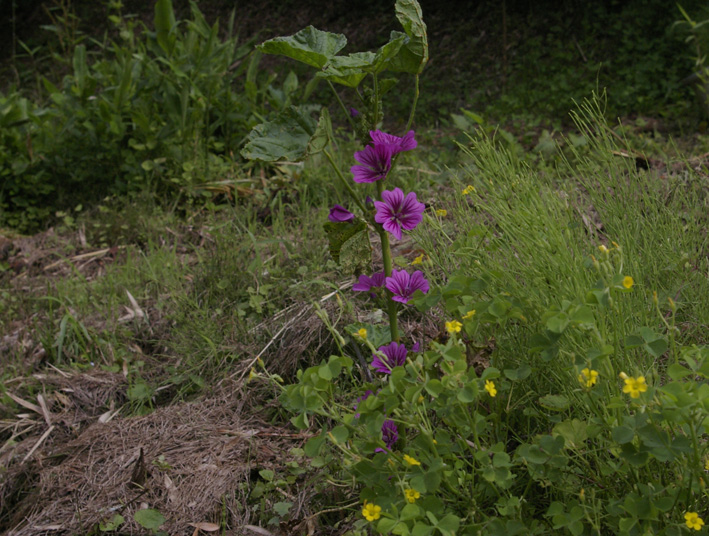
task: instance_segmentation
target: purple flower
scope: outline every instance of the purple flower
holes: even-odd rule
[[[374,288],[379,288],[385,285],[385,275],[382,271],[377,273],[374,273],[371,277],[364,275],[360,275],[359,282],[352,287],[353,291],[368,291]]]
[[[382,197],[383,201],[373,201],[377,211],[375,215],[375,221],[382,224],[384,229],[400,240],[402,237],[402,228],[406,230],[412,230],[422,221],[425,208],[423,203],[418,202],[416,193],[410,192],[405,197],[403,192],[400,188],[396,188],[392,191],[386,190],[382,192]]]
[[[357,117],[360,113],[358,110],[353,107],[350,107],[349,112],[351,117],[353,118]]]
[[[355,152],[354,157],[361,165],[356,165],[351,167],[351,171],[354,176],[354,181],[358,183],[371,183],[385,178],[391,167],[391,158],[393,154],[393,150],[392,146],[383,144],[368,145],[363,151]]]
[[[405,346],[396,342],[392,342],[388,345],[382,346],[378,348],[379,352],[383,353],[385,357],[382,357],[374,353],[372,365],[376,371],[386,374],[390,374],[392,369],[397,366],[401,366],[406,362],[407,350]]]
[[[328,218],[331,222],[352,222],[354,219],[354,214],[350,212],[340,205],[336,204],[331,208],[329,213]]]
[[[424,277],[421,271],[416,271],[410,275],[405,270],[394,270],[391,277],[387,277],[385,285],[388,290],[392,292],[392,300],[406,304],[412,297],[416,290],[420,290],[424,293],[427,293],[429,289],[429,283]]]
[[[414,353],[420,352],[419,351],[421,346],[419,342],[420,341],[416,341],[413,346],[411,351]]]
[[[359,403],[365,401],[370,395],[374,394],[372,390],[367,390],[363,395],[358,398],[356,402],[357,402],[354,406],[354,410],[357,410],[358,408]],[[356,413],[354,418],[358,418],[360,417],[360,413]]]
[[[398,439],[398,432],[395,422],[387,418],[384,422],[382,426],[382,438],[388,450],[391,450]],[[376,448],[374,452],[386,452],[383,448]]]
[[[370,131],[370,136],[375,145],[379,144],[392,146],[392,156],[401,152],[411,150],[417,147],[417,141],[414,139],[415,133],[412,129],[403,137],[399,137],[378,130],[374,131]]]

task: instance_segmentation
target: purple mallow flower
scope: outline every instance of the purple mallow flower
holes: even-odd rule
[[[403,270],[394,270],[391,277],[387,277],[385,285],[388,290],[392,292],[392,300],[406,304],[412,297],[416,290],[420,290],[424,293],[427,293],[429,289],[429,283],[424,277],[421,271],[416,271],[411,275],[407,272]]]
[[[373,288],[379,288],[384,286],[386,278],[383,272],[374,273],[371,277],[364,275],[360,275],[358,282],[352,286],[353,291],[369,291]]]
[[[357,117],[360,113],[358,110],[353,107],[350,107],[349,112],[351,117],[353,118]]]
[[[412,192],[405,195],[400,188],[396,188],[392,191],[386,190],[382,192],[382,197],[383,201],[373,201],[376,208],[375,221],[382,224],[384,229],[400,240],[402,237],[402,229],[411,230],[415,228],[423,219],[422,215],[425,209],[425,205],[417,200],[416,193]]]
[[[411,129],[404,137],[400,137],[385,133],[379,130],[374,131],[370,131],[370,136],[375,144],[387,145],[392,148],[392,156],[401,152],[411,150],[417,147],[417,142],[414,138],[415,132]]]
[[[331,208],[329,213],[328,218],[331,222],[352,222],[354,219],[354,214],[350,212],[340,205],[336,204]]]
[[[351,171],[354,176],[354,181],[358,183],[371,183],[385,178],[391,167],[391,158],[393,154],[393,147],[383,144],[375,144],[373,145],[368,145],[364,150],[355,152],[354,157],[361,165],[356,165],[351,167]]]
[[[387,418],[384,422],[382,426],[382,438],[388,450],[391,450],[398,439],[398,432],[395,422]],[[374,452],[386,452],[383,448],[376,448]]]
[[[392,369],[397,366],[401,366],[406,362],[407,350],[405,346],[396,342],[391,342],[390,344],[379,347],[378,351],[384,354],[384,357],[374,353],[372,364],[373,368],[379,372],[386,374],[390,374]]]

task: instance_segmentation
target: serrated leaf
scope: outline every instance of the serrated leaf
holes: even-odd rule
[[[247,143],[241,152],[242,156],[247,159],[274,162],[281,160],[295,162],[302,161],[308,156],[322,150],[327,144],[331,135],[331,129],[329,115],[325,108],[321,109],[320,119],[316,121],[310,114],[311,107],[305,106],[288,106],[271,121],[262,123],[253,128],[247,139]]]
[[[166,520],[160,512],[154,509],[142,509],[144,510],[139,510],[134,514],[134,518],[137,523],[148,530],[157,530]]]
[[[347,40],[344,35],[318,30],[311,25],[291,36],[274,38],[261,44],[257,48],[266,53],[276,55],[282,55],[320,69],[324,67],[336,54],[346,46]]]
[[[340,264],[340,254],[344,244],[360,233],[366,233],[367,228],[366,223],[362,220],[358,219],[351,223],[345,222],[325,222],[324,228],[329,244],[329,248],[331,256],[336,263]]]

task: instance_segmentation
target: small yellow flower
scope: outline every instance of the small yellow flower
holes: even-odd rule
[[[602,244],[598,246],[598,249],[602,252],[600,253],[606,254],[609,252],[608,248],[604,245]]]
[[[476,310],[470,310],[464,315],[463,315],[462,319],[465,320],[471,319],[476,313]]]
[[[619,244],[617,242],[613,241],[611,242],[614,247],[619,250],[620,248]]]
[[[684,516],[686,523],[687,527],[698,531],[701,530],[703,525],[705,524],[703,520],[699,517],[698,513],[694,512],[687,512]]]
[[[579,499],[582,501],[584,501],[585,497],[585,490],[586,489],[582,488],[579,493]]]
[[[408,455],[404,455],[404,461],[410,465],[415,466],[420,466],[421,464],[419,461],[412,457]]]
[[[380,506],[365,502],[362,510],[362,514],[369,522],[374,521],[380,518],[382,509]]]
[[[413,489],[409,488],[409,489],[404,490],[405,497],[408,503],[414,503],[416,499],[420,498],[421,494],[417,491]]]
[[[623,287],[627,289],[629,289],[634,285],[634,281],[632,277],[628,276],[625,276],[622,282]]]
[[[462,195],[468,195],[474,192],[475,190],[475,189],[472,185],[468,185],[465,189],[462,190]]]
[[[445,324],[446,330],[451,334],[457,333],[461,332],[462,324],[456,320],[452,320],[454,321],[446,322]]]
[[[425,400],[423,395],[420,395],[418,398],[418,403],[423,403],[424,401]]]
[[[360,338],[364,340],[368,339],[367,338],[367,331],[365,328],[361,328],[357,331],[356,335]]]
[[[445,209],[437,209],[435,212],[437,216],[442,217],[446,217],[447,215],[447,210]]]
[[[486,379],[484,389],[488,392],[491,397],[495,397],[497,393],[497,390],[493,381],[489,380],[487,380]]]
[[[422,264],[425,256],[423,253],[418,256],[409,264],[414,265]]]
[[[246,381],[251,381],[256,378],[258,377],[258,373],[252,368],[249,373],[248,380]]]
[[[628,377],[624,378],[625,384],[623,388],[623,392],[630,395],[632,399],[633,398],[639,398],[640,394],[647,391],[646,379],[642,376],[636,378]]]
[[[594,370],[588,369],[590,368],[586,368],[581,371],[581,373],[578,377],[579,382],[587,388],[591,388],[592,386],[596,384],[598,376],[598,372]]]

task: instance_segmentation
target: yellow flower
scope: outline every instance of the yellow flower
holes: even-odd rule
[[[369,522],[374,521],[380,518],[382,509],[380,506],[365,502],[362,510],[362,514]]]
[[[596,384],[598,376],[598,372],[594,370],[590,370],[589,368],[586,368],[581,371],[581,373],[578,377],[579,382],[583,384],[586,388],[590,388]]]
[[[613,241],[611,242],[614,247],[619,250],[620,248],[619,244],[617,242]]]
[[[423,395],[420,395],[418,398],[418,403],[423,403],[424,401],[425,400]]]
[[[460,332],[462,327],[462,324],[456,320],[452,320],[454,321],[446,322],[445,324],[446,330],[451,334]]]
[[[686,523],[687,527],[698,531],[702,529],[704,522],[699,516],[697,512],[687,512],[684,516]]]
[[[408,463],[409,465],[416,466],[421,465],[421,463],[419,461],[412,457],[408,455],[404,455],[404,461]]]
[[[414,265],[422,264],[424,259],[424,255],[425,256],[423,253],[418,256],[409,264]]]
[[[634,285],[634,281],[632,277],[628,276],[625,276],[622,282],[623,287],[627,289],[629,289]]]
[[[609,250],[608,249],[605,245],[602,244],[598,246],[598,249],[604,254],[608,253]]]
[[[437,209],[435,212],[437,216],[442,217],[446,217],[447,215],[447,210],[445,209]]]
[[[357,331],[356,335],[360,338],[364,340],[367,339],[367,331],[365,328],[361,328]]]
[[[471,319],[476,313],[476,310],[470,310],[464,315],[463,315],[462,319],[465,320]]]
[[[404,490],[405,497],[408,503],[414,503],[416,499],[420,498],[421,494],[417,491],[413,489],[409,488],[409,489]]]
[[[632,399],[633,398],[639,398],[640,394],[647,391],[646,379],[642,376],[636,378],[628,377],[624,378],[625,384],[623,388],[623,392],[630,395]]]
[[[462,195],[467,195],[475,191],[475,189],[472,185],[468,185],[465,189],[462,190]]]
[[[258,372],[257,374],[253,368],[252,368],[249,373],[248,379],[247,382],[252,380],[258,377]]]
[[[495,397],[497,393],[497,391],[494,382],[486,379],[484,389],[488,392],[491,397]]]

